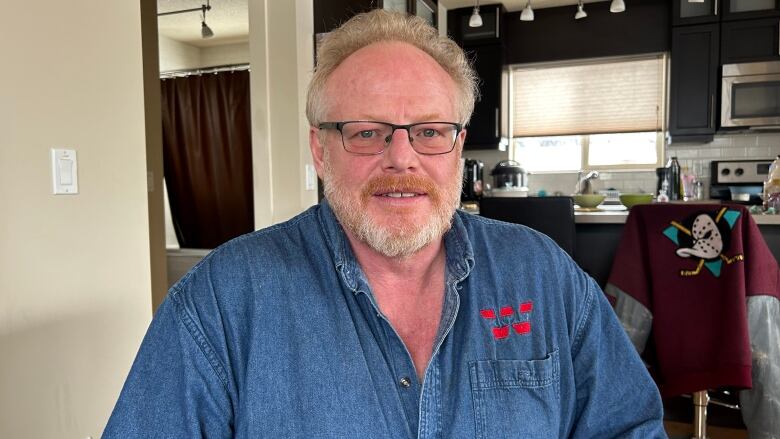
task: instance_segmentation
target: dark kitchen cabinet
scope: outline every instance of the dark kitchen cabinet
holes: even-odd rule
[[[748,20],[721,23],[721,64],[726,64],[773,60],[780,60],[780,20],[777,18]]]
[[[780,17],[780,0],[723,0],[722,20],[736,20],[762,18],[775,17]]]
[[[481,149],[498,149],[501,141],[500,121],[501,123],[502,73],[504,61],[503,46],[498,44],[466,48],[468,56],[473,60],[473,66],[479,78],[479,85],[480,95],[475,104],[474,111],[467,127],[467,135],[464,148],[468,150]]]
[[[417,15],[422,17],[433,26],[437,28],[437,8],[438,0],[313,0],[314,30],[315,34],[330,32],[355,15],[373,9],[380,8]]]
[[[719,23],[708,25],[686,26],[673,28],[672,35],[669,124],[669,130],[673,139],[680,141],[711,137],[715,134],[716,127],[719,57]]]
[[[437,0],[368,0],[376,4],[378,8],[399,12],[404,12],[421,17],[429,24],[437,28]]]
[[[672,24],[675,26],[681,25],[696,24],[720,22],[720,0],[705,0],[700,3],[692,3],[687,0],[673,0],[672,11]]]
[[[409,11],[422,18],[432,26],[438,28],[437,17],[437,13],[438,9],[436,0],[410,0],[410,7]]]
[[[473,11],[473,7],[461,8],[449,10],[447,16],[447,35],[462,47],[466,48],[486,44],[497,44],[502,43],[503,24],[502,20],[503,16],[503,10],[501,5],[492,4],[480,6],[480,13],[483,23],[480,27],[472,28],[468,24]]]
[[[452,9],[448,11],[447,21],[448,33],[466,52],[479,79],[479,96],[475,103],[474,111],[467,127],[467,134],[464,148],[468,150],[500,149],[501,143],[502,91],[505,92],[502,86],[502,75],[505,62],[505,49],[502,38],[504,10],[500,4],[480,5],[483,26],[476,28],[469,27],[468,22],[474,7]]]
[[[370,0],[313,0],[314,30],[315,34],[330,32],[353,16],[359,13],[368,11],[377,7],[377,2]]]

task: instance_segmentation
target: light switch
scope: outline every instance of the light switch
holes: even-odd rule
[[[53,191],[54,194],[78,194],[77,154],[75,150],[52,148],[51,152]]]
[[[307,164],[305,166],[305,190],[316,190],[317,186],[317,177],[316,170],[313,165]]]
[[[58,158],[59,176],[59,184],[63,186],[68,186],[72,185],[73,180],[72,176],[73,166],[73,160],[66,158]]]

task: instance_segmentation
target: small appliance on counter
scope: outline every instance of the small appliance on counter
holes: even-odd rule
[[[484,163],[479,160],[464,158],[463,185],[461,196],[461,202],[478,202],[483,194],[483,173]]]
[[[496,164],[491,173],[493,180],[492,190],[490,195],[496,197],[524,197],[528,195],[527,181],[528,175],[518,162],[511,160],[502,160]]]
[[[763,190],[762,194],[763,198],[763,208],[766,210],[773,209],[775,213],[780,212],[780,156],[779,154],[770,166],[767,177],[763,185]]]
[[[747,205],[762,205],[762,198],[763,184],[767,177],[772,159],[764,160],[744,160],[712,161],[710,166],[711,174],[710,198],[716,200],[727,201]]]

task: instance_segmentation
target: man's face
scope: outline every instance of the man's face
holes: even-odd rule
[[[392,257],[409,256],[431,242],[440,238],[448,228],[461,191],[462,169],[460,154],[465,132],[458,134],[454,151],[447,154],[430,156],[419,154],[412,149],[407,130],[397,129],[383,154],[359,157],[344,150],[340,133],[333,128],[321,132],[314,127],[309,135],[316,168],[325,185],[326,196],[339,220],[348,232],[380,253]],[[326,121],[333,122],[367,120],[403,124],[432,121],[457,122],[455,83],[443,69],[427,54],[405,43],[389,42],[370,45],[350,55],[328,78],[325,94],[327,104]]]

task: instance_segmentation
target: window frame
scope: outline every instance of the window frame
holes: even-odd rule
[[[656,133],[656,163],[630,164],[596,165],[589,164],[590,134],[573,134],[580,137],[581,156],[580,161],[580,170],[614,171],[621,172],[642,171],[653,171],[659,167],[663,168],[668,139],[667,133],[668,125],[668,106],[670,78],[669,52],[652,52],[650,53],[614,56],[519,64],[513,64],[506,67],[505,71],[508,77],[507,92],[503,94],[506,101],[506,118],[509,149],[509,159],[519,161],[515,139],[520,138],[514,136],[514,77],[513,73],[516,68],[541,68],[606,63],[620,61],[641,60],[659,57],[662,64],[661,69],[663,73],[661,80],[662,96],[660,102],[661,128]],[[536,173],[570,173],[575,171],[569,170],[552,170],[548,171],[536,171]],[[602,133],[606,134],[622,134],[620,133]]]

